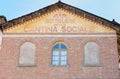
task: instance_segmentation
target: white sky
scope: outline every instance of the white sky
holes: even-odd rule
[[[107,19],[111,21],[113,20],[111,19],[115,19],[115,20],[120,23],[120,0],[60,0],[65,3],[76,7],[84,10],[99,16]],[[29,13],[37,10],[52,4],[56,3],[59,0],[0,0],[0,15],[2,15],[6,16],[7,20],[10,20],[18,17]]]

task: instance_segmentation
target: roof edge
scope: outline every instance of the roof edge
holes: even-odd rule
[[[53,4],[47,6],[43,8],[28,14],[22,16],[11,20],[7,22],[2,24],[1,29],[4,30],[8,28],[12,27],[16,25],[21,24],[28,21],[32,19],[34,19],[40,16],[45,15],[45,14],[54,10],[60,8],[67,10],[71,12],[84,18],[90,19],[89,20],[102,25],[108,26],[116,30],[117,31],[119,31],[120,29],[120,24],[118,23],[116,23],[112,21],[110,21],[106,19],[91,13],[78,8],[67,4],[62,2],[59,0],[59,1]]]

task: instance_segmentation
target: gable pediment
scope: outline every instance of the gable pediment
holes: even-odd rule
[[[58,3],[51,5],[42,9],[29,14],[18,18],[10,21],[2,25],[2,27],[1,27],[4,33],[115,33],[117,29],[118,30],[120,30],[116,27],[119,25],[116,25],[109,21],[87,12],[71,6],[63,3],[62,2],[58,2]]]

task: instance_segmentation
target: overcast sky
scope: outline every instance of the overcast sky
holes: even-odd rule
[[[111,19],[115,19],[115,20],[120,23],[120,0],[60,0],[65,3],[76,7],[84,10],[99,16],[107,19],[111,21],[113,20]],[[6,16],[7,20],[10,20],[18,17],[29,13],[37,10],[49,5],[56,3],[59,0],[0,0],[0,15],[2,15]]]

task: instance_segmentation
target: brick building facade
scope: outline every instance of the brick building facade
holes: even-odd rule
[[[118,58],[119,36],[119,30],[120,25],[114,21],[109,21],[100,17],[82,10],[61,2],[60,1],[56,3],[39,10],[34,12],[15,19],[8,21],[4,20],[4,23],[1,22],[1,39],[0,62],[0,79],[118,79],[120,78],[119,73]]]

